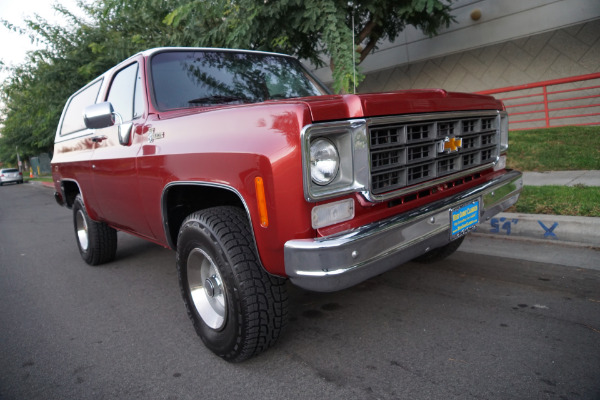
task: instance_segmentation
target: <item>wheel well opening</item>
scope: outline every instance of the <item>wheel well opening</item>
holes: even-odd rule
[[[80,190],[76,182],[70,181],[62,181],[61,184],[65,198],[65,203],[68,208],[72,208],[74,202],[77,195],[80,194]]]
[[[214,187],[198,185],[176,185],[168,189],[164,198],[163,203],[164,217],[166,225],[166,234],[171,245],[175,248],[177,244],[177,238],[180,227],[186,217],[194,212],[217,206],[234,206],[245,210],[244,204],[237,194],[231,190]]]

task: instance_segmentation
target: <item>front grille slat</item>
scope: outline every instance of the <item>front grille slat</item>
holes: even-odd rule
[[[409,125],[406,127],[407,137],[407,144],[417,143],[433,139],[435,134],[433,124],[420,124],[416,125]]]
[[[405,123],[385,124],[369,126],[371,193],[378,195],[402,189],[438,178],[445,177],[451,179],[452,175],[460,173],[465,170],[488,164],[495,161],[499,154],[499,136],[496,115],[487,115],[481,113],[475,116],[471,115],[458,118],[449,118],[443,115],[438,119],[429,118],[423,122],[415,122],[413,118]],[[444,140],[447,144],[444,148]]]
[[[429,159],[433,159],[435,155],[435,145],[431,143],[426,143],[420,145],[407,147],[407,164],[412,164],[416,162],[421,162]]]
[[[397,146],[404,143],[404,127],[393,127],[387,127],[384,129],[379,129],[371,133],[370,138],[371,150],[393,146]]]
[[[427,164],[422,164],[409,167],[407,170],[407,185],[416,184],[430,179],[434,176],[433,163],[425,163]]]

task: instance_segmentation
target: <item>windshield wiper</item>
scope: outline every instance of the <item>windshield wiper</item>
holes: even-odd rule
[[[213,96],[202,97],[194,99],[188,101],[189,104],[205,104],[203,103],[214,104],[227,103],[237,101],[246,101],[246,99],[242,97],[238,96],[216,95],[211,95]]]

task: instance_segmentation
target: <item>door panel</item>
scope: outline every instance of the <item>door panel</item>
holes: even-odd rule
[[[142,79],[141,70],[136,62],[118,71],[115,75],[105,101],[109,101],[118,115],[115,125],[107,128],[95,130],[94,135],[97,139],[92,157],[92,169],[95,192],[102,218],[114,227],[149,238],[153,238],[143,211],[136,161],[144,137],[136,132],[143,132],[145,119],[143,111],[139,107],[145,103],[138,97],[142,95]],[[118,135],[119,125],[127,126],[132,125],[132,132],[129,144],[120,144]]]

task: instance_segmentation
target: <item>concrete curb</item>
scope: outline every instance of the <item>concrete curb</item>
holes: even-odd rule
[[[41,186],[54,189],[54,185],[53,182],[37,181],[28,181],[24,183],[28,183],[29,184]]]
[[[476,230],[477,233],[500,237],[523,238],[539,239],[547,241],[556,241],[583,244],[591,246],[600,247],[600,218],[592,217],[564,216],[536,214],[500,213],[493,218],[479,225]]]

